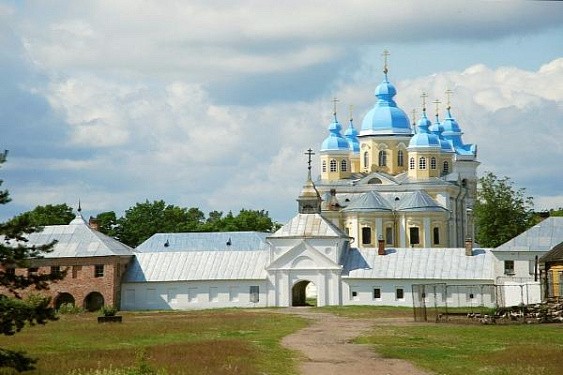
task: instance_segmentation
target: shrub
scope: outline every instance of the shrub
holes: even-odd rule
[[[83,309],[71,303],[65,303],[61,304],[57,311],[60,314],[78,314],[83,312]]]
[[[117,307],[108,305],[104,305],[100,310],[100,311],[102,315],[107,317],[114,316],[116,315],[118,311]]]

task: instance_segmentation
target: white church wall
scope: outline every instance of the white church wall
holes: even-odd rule
[[[223,281],[207,280],[205,281],[126,283],[122,284],[122,290],[121,309],[126,310],[177,310],[200,309],[234,307],[268,307],[268,282],[264,280],[233,280]]]
[[[272,287],[268,294],[269,306],[288,307],[292,305],[292,291],[294,286],[301,281],[308,281],[315,285],[308,288],[315,290],[317,299],[317,306],[335,305],[339,305],[341,300],[340,295],[340,280],[339,271],[327,269],[310,270],[302,269],[287,269],[283,270],[276,270],[271,272],[269,277]]]
[[[392,280],[374,279],[343,279],[342,286],[342,305],[365,305],[384,306],[413,307],[413,303],[412,284],[435,284],[437,280],[416,280],[396,279]],[[481,288],[480,283],[473,280],[439,280],[440,283],[445,283],[448,285],[445,296],[438,296],[437,303],[443,306],[454,307],[465,307],[478,306],[495,307],[495,295],[494,288]],[[481,284],[486,286],[490,285],[491,281]]]

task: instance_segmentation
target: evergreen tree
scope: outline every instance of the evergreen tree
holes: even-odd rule
[[[500,178],[488,171],[484,176],[479,179],[479,186],[477,194],[477,199],[474,208],[476,231],[476,240],[481,246],[488,247],[496,247],[506,242],[529,228],[533,223],[533,198],[525,196],[525,189],[515,189],[512,182],[508,177]]]
[[[29,215],[22,215],[0,225],[0,333],[6,335],[14,335],[27,325],[44,324],[51,320],[56,320],[55,310],[51,307],[49,298],[33,295],[24,299],[20,293],[24,289],[32,288],[38,291],[48,288],[49,283],[61,279],[65,273],[48,274],[34,273],[22,274],[16,273],[14,269],[31,267],[30,259],[39,258],[45,253],[52,251],[54,243],[37,246],[29,246],[25,235],[42,230],[41,228],[31,223]],[[22,352],[16,352],[0,348],[0,367],[10,367],[18,371],[32,370],[35,360],[28,357]],[[8,190],[2,190],[0,194],[0,205],[7,204],[10,200]],[[4,163],[6,159],[7,151],[0,154],[0,165]],[[0,179],[0,185],[4,182]]]

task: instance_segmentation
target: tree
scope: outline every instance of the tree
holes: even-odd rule
[[[36,206],[33,210],[23,213],[17,216],[28,216],[28,220],[31,225],[35,226],[60,225],[66,225],[72,221],[75,216],[72,208],[65,203],[53,205],[49,204],[42,206]]]
[[[481,246],[488,247],[496,247],[506,242],[529,228],[533,223],[533,197],[525,197],[525,189],[515,189],[511,180],[507,177],[499,178],[490,172],[486,172],[484,176],[479,179],[479,186],[477,194],[477,199],[474,208],[476,231],[476,240]]]
[[[7,222],[0,224],[0,269],[0,333],[6,335],[13,335],[21,330],[27,324],[45,324],[50,320],[56,320],[55,310],[51,307],[49,298],[36,295],[32,295],[24,299],[20,293],[23,289],[33,288],[40,291],[48,288],[49,283],[64,278],[64,273],[45,274],[31,273],[25,275],[14,272],[16,268],[26,268],[30,266],[30,260],[34,258],[40,258],[43,254],[52,251],[54,243],[36,246],[29,246],[25,235],[42,230],[39,226],[32,224],[29,215],[21,215]],[[0,348],[0,367],[10,367],[18,371],[32,370],[35,360],[28,357],[22,352],[16,352]],[[10,201],[8,190],[2,190],[0,194],[0,204],[4,205]],[[7,150],[0,154],[0,165],[6,161]],[[0,179],[0,185],[4,182]]]
[[[117,228],[118,224],[116,215],[114,211],[106,211],[108,212],[103,212],[97,215],[95,219],[98,225],[98,230],[103,233],[109,236],[113,237],[117,237]]]
[[[197,231],[204,219],[204,215],[199,209],[195,208],[188,209],[166,204],[163,200],[151,202],[147,200],[143,203],[138,203],[133,207],[126,210],[125,216],[117,220],[117,228],[116,226],[117,237],[120,241],[132,247],[136,247],[155,233],[165,233],[178,232]]]

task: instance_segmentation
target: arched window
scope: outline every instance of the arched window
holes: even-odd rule
[[[369,153],[366,151],[363,156],[364,166],[367,170],[368,169],[370,164],[369,161]]]
[[[426,161],[425,157],[420,157],[419,162],[419,169],[421,170],[425,170],[426,168]]]
[[[379,151],[379,166],[386,166],[386,151],[382,150],[383,151]]]
[[[336,160],[332,159],[331,161],[330,159],[330,172],[337,172],[337,164]]]
[[[397,164],[400,168],[401,167],[404,165],[404,155],[402,150],[399,150],[397,154]]]
[[[346,172],[348,168],[347,167],[347,162],[346,160],[342,160],[341,163],[341,170],[342,172]]]
[[[326,172],[327,168],[326,162],[324,159],[322,162],[322,172]]]
[[[416,169],[415,168],[415,159],[411,157],[409,163],[409,168],[412,170]]]
[[[443,166],[443,174],[445,175],[449,173],[449,165],[448,161],[444,161]]]
[[[437,166],[436,163],[436,158],[434,157],[432,157],[430,163],[430,168],[433,170],[435,170]]]

